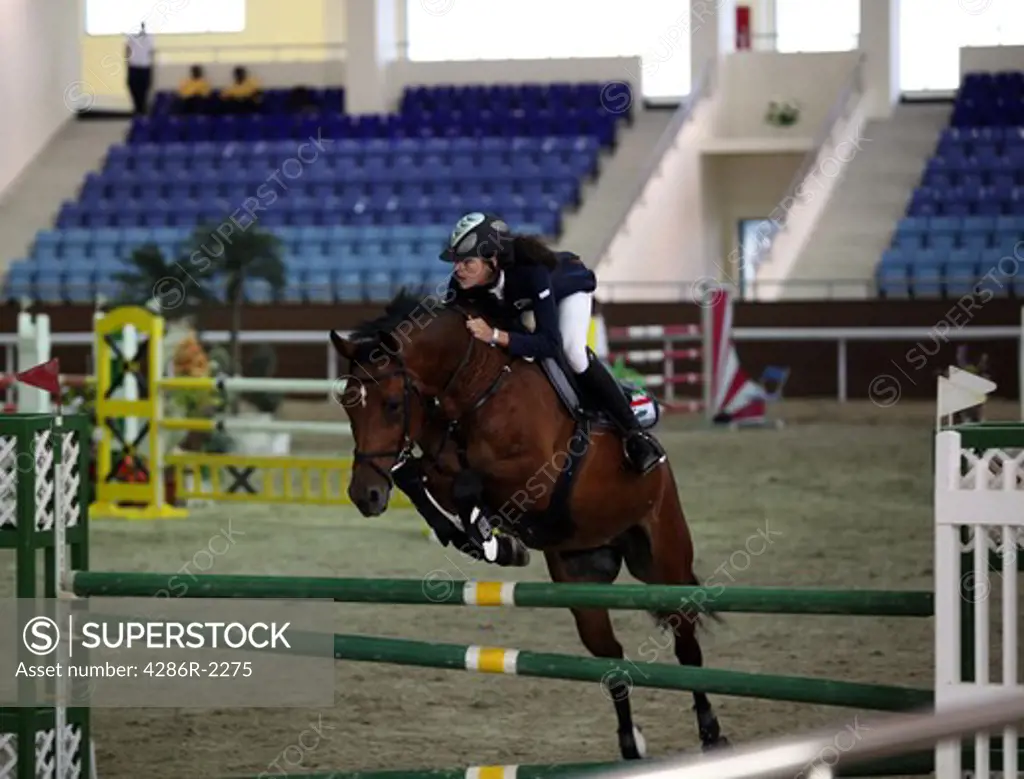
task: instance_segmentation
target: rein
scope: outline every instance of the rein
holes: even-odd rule
[[[394,450],[360,451],[356,445],[353,457],[354,464],[366,463],[392,487],[393,481],[390,472],[400,467],[412,455],[417,443],[411,437],[411,399],[414,394],[424,403],[427,415],[433,417],[434,413],[441,411],[441,416],[447,423],[436,452],[432,455],[426,448],[420,447],[424,455],[433,465],[443,472],[448,472],[441,464],[439,458],[450,436],[454,437],[460,421],[466,416],[480,409],[495,395],[511,372],[511,364],[506,363],[478,398],[466,409],[453,418],[443,415],[441,399],[455,387],[457,378],[470,363],[477,338],[471,336],[459,363],[438,394],[428,398],[419,391],[412,379],[401,354],[395,356],[399,368],[371,377],[375,380],[399,376],[403,379],[402,422],[402,435],[400,448]],[[394,463],[387,472],[374,461],[380,458],[394,458]],[[459,441],[459,457],[465,467],[465,453],[463,447]],[[458,305],[451,307],[467,318],[471,315]]]

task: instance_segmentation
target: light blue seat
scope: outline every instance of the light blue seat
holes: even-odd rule
[[[262,279],[248,279],[244,281],[243,289],[243,293],[247,302],[258,304],[266,304],[273,302],[273,292],[272,287],[269,281]]]
[[[966,232],[960,234],[961,244],[961,248],[978,251],[988,248],[991,234],[986,232]]]
[[[909,264],[906,255],[889,250],[884,253],[876,268],[876,281],[880,295],[887,298],[907,298],[910,294]]]
[[[328,303],[333,302],[333,287],[330,274],[328,270],[306,273],[306,286],[305,297],[309,302],[324,303]]]
[[[951,261],[946,266],[946,296],[957,297],[972,293],[978,280],[977,263],[974,261]]]
[[[358,302],[364,300],[364,296],[363,274],[357,270],[346,269],[337,274],[334,288],[337,299],[342,302]]]
[[[389,299],[392,295],[392,290],[393,286],[391,273],[380,268],[367,272],[365,284],[366,295],[369,300],[377,301]]]
[[[398,288],[404,288],[408,291],[417,292],[424,284],[425,274],[416,270],[410,269],[400,269],[395,276],[395,283]]]
[[[941,297],[943,289],[942,280],[944,269],[943,264],[933,263],[919,263],[911,267],[912,281],[912,290],[915,298],[934,298]]]
[[[64,285],[66,299],[71,302],[86,303],[94,299],[94,271],[86,265],[68,271]]]

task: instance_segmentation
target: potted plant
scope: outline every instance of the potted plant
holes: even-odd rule
[[[791,127],[799,122],[801,111],[799,104],[795,101],[786,99],[784,100],[772,100],[769,104],[765,116],[765,120],[768,124],[779,127]]]

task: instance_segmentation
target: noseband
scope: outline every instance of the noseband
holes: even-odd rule
[[[428,398],[421,393],[413,381],[400,353],[394,357],[399,366],[395,369],[371,378],[375,380],[399,376],[403,379],[402,420],[402,435],[400,448],[394,450],[360,451],[356,446],[353,458],[354,464],[366,463],[393,488],[391,472],[400,467],[413,453],[416,443],[411,436],[410,406],[412,396],[416,394],[424,403],[428,414],[441,408],[441,400],[455,385],[456,379],[470,362],[476,338],[470,337],[468,344],[456,368],[438,395]],[[496,393],[503,381],[511,373],[511,365],[505,364],[495,379],[471,406],[454,419],[447,418],[448,424],[437,452],[431,459],[435,462],[447,441],[449,435],[457,426],[462,417],[479,409]],[[394,458],[394,464],[386,471],[374,461],[380,458]],[[463,309],[457,308],[463,315],[469,316]]]

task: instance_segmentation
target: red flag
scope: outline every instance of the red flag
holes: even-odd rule
[[[59,361],[56,357],[44,363],[33,367],[15,375],[18,381],[48,392],[53,397],[60,397],[60,378]]]

